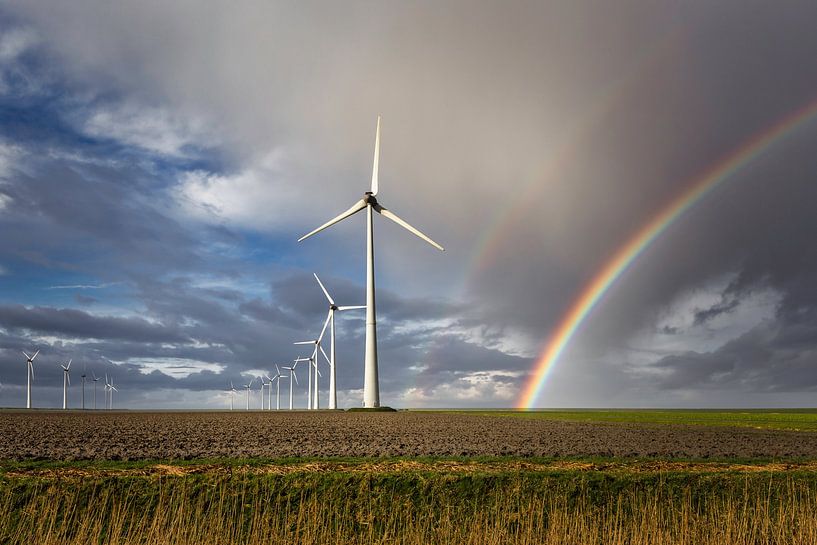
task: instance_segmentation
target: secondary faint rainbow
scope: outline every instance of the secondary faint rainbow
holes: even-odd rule
[[[517,404],[518,408],[529,408],[533,406],[560,356],[587,317],[613,285],[629,267],[663,232],[697,203],[776,143],[817,117],[817,99],[776,123],[771,127],[756,134],[723,159],[717,162],[689,185],[685,191],[675,198],[628,239],[610,258],[582,290],[561,320],[535,363],[534,372],[525,386]]]

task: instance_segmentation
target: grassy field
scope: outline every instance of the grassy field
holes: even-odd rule
[[[77,415],[56,413],[22,418],[7,415],[6,446],[14,439],[37,456],[0,459],[0,544],[224,545],[229,544],[395,544],[724,545],[817,544],[817,455],[791,446],[813,444],[817,427],[817,410],[734,411],[574,410],[569,411],[460,411],[426,415],[404,412],[389,415],[150,414]],[[281,444],[290,436],[257,432],[276,429],[281,420],[301,423],[341,447],[355,443],[363,432],[385,444],[436,441],[462,451],[464,440],[489,445],[532,441],[563,442],[561,455],[375,455],[316,454],[306,458],[265,454],[267,444]],[[665,454],[576,454],[584,435],[614,446],[629,440],[635,447],[642,436],[678,445]],[[111,429],[128,438],[111,452],[128,454],[161,437],[155,452],[167,459],[96,456],[83,459],[43,456],[118,440]],[[230,431],[225,455],[188,456],[184,430],[197,430],[195,445],[218,436],[222,428]],[[747,457],[715,456],[728,441],[741,445],[754,442]],[[702,445],[698,458],[683,453],[680,443],[697,441]],[[35,447],[27,444],[28,426],[42,432]],[[254,444],[263,437],[250,457],[231,454]],[[567,426],[547,424],[543,419],[583,422]]]
[[[443,412],[536,419],[543,419],[584,422],[613,422],[622,423],[703,425],[710,426],[743,427],[761,429],[773,429],[795,431],[817,431],[817,409],[799,409],[711,410],[704,409],[696,410],[621,409],[551,410],[486,410],[438,411]]]
[[[342,462],[295,462],[261,465],[255,463],[160,465],[145,473],[146,464],[117,464],[102,472],[97,464],[72,473],[68,464],[7,464],[0,476],[0,543],[77,544],[95,543],[192,545],[284,543],[505,544],[677,544],[682,545],[817,544],[817,471],[814,467],[780,471],[760,467],[750,471],[715,466],[694,470],[672,466],[642,470],[625,468],[588,471],[564,465],[536,469],[520,461],[471,462],[464,472],[457,461],[353,460]]]

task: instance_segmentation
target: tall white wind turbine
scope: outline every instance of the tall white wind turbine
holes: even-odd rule
[[[280,371],[276,363],[276,375],[270,379],[276,381],[276,410],[280,410],[280,381],[283,376]],[[270,390],[271,392],[271,387]]]
[[[295,384],[298,384],[297,376],[295,373],[295,369],[299,361],[303,361],[299,358],[294,361],[294,363],[291,367],[283,366],[282,369],[290,371],[290,382],[289,405],[289,410],[293,410],[293,387],[294,389],[293,378]]]
[[[32,383],[34,376],[33,360],[35,359],[39,352],[38,350],[30,357],[26,352],[22,352],[27,359],[27,409],[31,409],[32,407],[31,397]]]
[[[230,383],[230,391],[229,389],[230,395],[230,410],[233,411],[234,409],[234,400],[235,392],[237,391],[234,386],[232,380]]]
[[[367,216],[366,244],[367,256],[366,316],[366,339],[364,369],[364,407],[374,408],[380,406],[377,350],[374,260],[373,211],[393,221],[410,232],[442,251],[443,247],[381,205],[376,198],[378,191],[378,180],[380,145],[380,116],[378,116],[376,133],[371,190],[365,193],[363,197],[346,211],[300,238],[299,242],[365,209]]]
[[[260,387],[260,407],[263,412],[264,409],[264,389],[266,385],[263,376],[259,376],[258,379],[259,379]]]
[[[109,384],[110,396],[110,408],[112,411],[113,407],[113,393],[114,391],[118,392],[118,390],[115,386],[113,377],[111,375],[110,386]]]
[[[328,321],[328,316],[320,336],[316,339],[292,343],[298,345],[313,345],[314,347],[312,354],[308,359],[310,367],[309,368],[308,400],[308,409],[319,409],[319,399],[318,376],[321,376],[317,366],[318,360],[318,351],[322,352],[328,363],[329,359],[321,345],[321,341],[326,329]],[[312,381],[313,372],[311,372],[314,366],[314,385]]]
[[[330,332],[330,350],[329,354],[330,374],[329,409],[337,409],[336,375],[335,319],[335,312],[362,309],[366,308],[366,306],[337,306],[334,301],[316,273],[313,274],[329,303],[328,317]]]
[[[252,384],[254,380],[254,378],[252,378],[249,382],[243,386],[246,390],[246,410],[249,411],[250,409],[250,389]]]
[[[271,396],[273,380],[275,380],[267,374],[265,374],[263,378],[264,378],[268,381],[264,384],[266,384],[268,388],[268,397],[267,410],[271,410]],[[263,405],[262,408],[263,410]]]
[[[87,374],[86,375],[87,370],[87,366],[85,363],[83,366],[83,373],[81,376],[81,406],[82,410],[85,410],[85,386]]]
[[[102,377],[97,377],[93,371],[92,372],[92,379],[94,387],[93,400],[93,407],[95,411],[97,407],[97,401],[96,403],[97,398],[96,395],[97,387],[97,383],[100,379]]]
[[[61,369],[62,367],[64,375],[63,394],[63,410],[67,410],[67,390],[70,383],[70,366],[72,361],[70,358],[67,366],[61,364]]]

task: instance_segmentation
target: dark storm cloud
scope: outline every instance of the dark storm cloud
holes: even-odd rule
[[[78,310],[41,307],[28,308],[21,305],[0,306],[0,325],[9,330],[27,330],[39,334],[61,334],[69,337],[88,339],[114,339],[148,343],[161,342],[185,342],[189,339],[173,328],[162,324],[154,324],[139,318],[119,318],[108,316],[94,316]]]

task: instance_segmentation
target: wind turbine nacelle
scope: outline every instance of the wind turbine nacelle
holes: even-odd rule
[[[370,192],[366,192],[364,195],[363,200],[366,204],[373,205],[371,206],[378,204],[378,202],[374,195]]]

